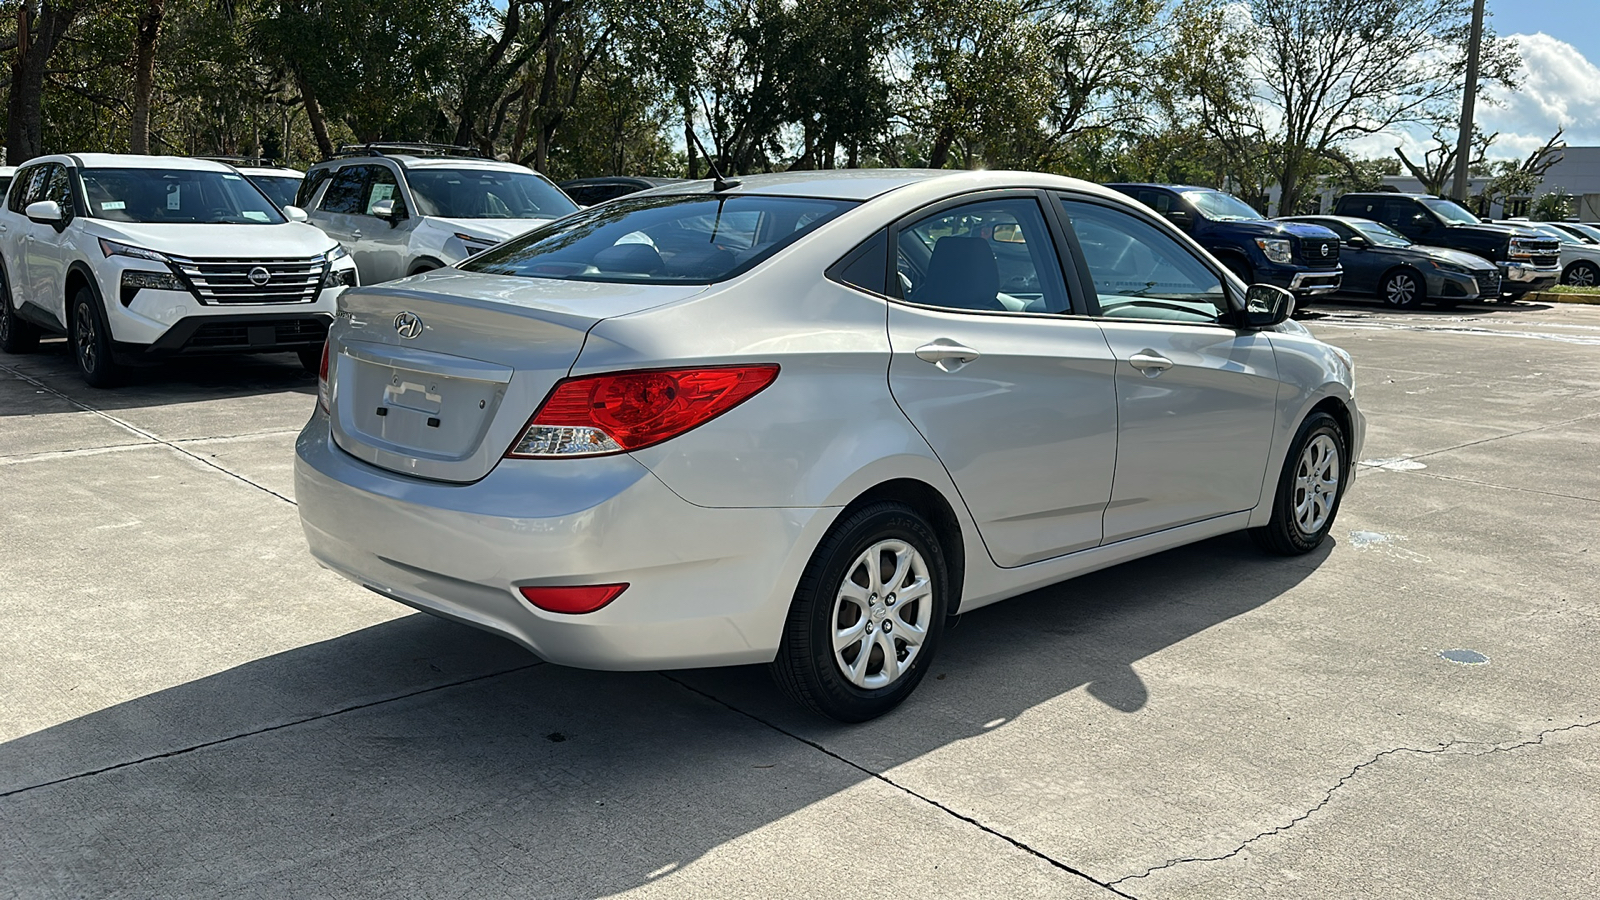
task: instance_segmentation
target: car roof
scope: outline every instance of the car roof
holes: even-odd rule
[[[603,185],[617,185],[628,186],[637,185],[653,187],[681,183],[688,179],[648,176],[597,176],[565,180],[556,184],[561,187],[577,187]]]
[[[370,164],[382,160],[392,161],[404,169],[446,168],[457,169],[470,168],[539,173],[527,167],[506,161],[466,156],[421,156],[399,153],[375,153],[368,155],[348,155],[322,161],[314,165],[311,169],[323,169],[355,164]]]
[[[1276,220],[1285,221],[1334,221],[1353,226],[1360,224],[1379,224],[1370,219],[1362,217],[1321,214],[1307,214],[1305,215],[1281,216]]]
[[[865,201],[912,186],[926,185],[948,188],[951,193],[989,188],[997,189],[1011,187],[1077,190],[1126,201],[1125,197],[1099,185],[1065,176],[1018,171],[901,169],[838,169],[749,175],[729,178],[736,185],[718,196],[780,196]],[[651,196],[714,193],[714,180],[683,181],[641,192],[633,196]]]
[[[1182,184],[1141,182],[1122,183],[1118,182],[1105,185],[1112,188],[1158,188],[1182,192],[1187,191],[1201,191],[1224,192],[1220,189],[1212,187]]]
[[[31,163],[48,161],[65,163],[82,168],[113,168],[211,171],[224,172],[232,171],[232,167],[221,163],[188,157],[101,153],[75,153],[54,155],[27,161]]]

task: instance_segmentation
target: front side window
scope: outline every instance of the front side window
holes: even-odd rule
[[[12,211],[20,214],[24,213],[27,205],[32,202],[29,198],[33,193],[33,188],[35,181],[43,172],[45,167],[41,165],[21,169],[14,178],[13,187],[8,197],[8,208]]]
[[[1369,221],[1357,221],[1351,226],[1375,246],[1392,247],[1410,247],[1411,241],[1383,224]],[[1332,223],[1318,223],[1325,224],[1332,228]]]
[[[449,169],[428,167],[409,170],[407,178],[419,214],[449,218],[498,218],[502,219],[559,218],[577,210],[577,206],[556,187],[534,173],[484,168]]]
[[[53,164],[48,167],[48,173],[45,177],[42,194],[38,199],[56,202],[66,218],[70,218],[75,214],[70,177],[66,167],[59,164]]]
[[[394,209],[397,215],[403,216],[406,211],[404,199],[400,193],[398,183],[393,172],[385,166],[374,166],[367,184],[361,208],[362,215],[375,216],[373,209],[376,204],[385,200],[393,201]]]
[[[365,209],[363,203],[368,182],[372,174],[373,166],[354,165],[340,169],[333,176],[323,194],[318,210],[331,214],[354,215],[363,214]]]
[[[115,221],[157,224],[283,224],[286,220],[276,206],[242,175],[236,173],[185,169],[107,168],[87,168],[80,171],[91,217]]]
[[[1207,218],[1214,221],[1257,221],[1265,218],[1255,209],[1232,195],[1220,191],[1210,190],[1185,191],[1182,196],[1197,208]]]
[[[1451,224],[1480,224],[1480,220],[1470,212],[1453,201],[1430,198],[1423,198],[1419,202],[1444,221]]]
[[[1063,204],[1092,278],[1101,313],[1104,317],[1207,324],[1223,322],[1229,312],[1222,280],[1186,248],[1153,225],[1130,214],[1096,204],[1063,198]]]
[[[721,196],[698,194],[619,199],[532,231],[460,264],[461,269],[492,274],[587,281],[674,284],[710,284],[742,273],[856,204],[837,200],[759,196]]]
[[[935,213],[899,230],[896,249],[901,298],[920,305],[971,311],[1064,313],[1070,309],[1057,253],[1038,203],[1032,198],[1011,198],[976,202]]]

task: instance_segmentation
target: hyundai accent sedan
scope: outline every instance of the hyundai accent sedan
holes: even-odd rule
[[[796,701],[842,721],[863,721],[898,705],[927,673],[949,617],[1086,572],[1242,529],[1273,554],[1309,553],[1328,536],[1364,437],[1348,356],[1289,319],[1293,298],[1274,286],[1246,286],[1184,234],[1121,194],[1075,179],[1018,172],[840,171],[675,184],[570,215],[451,268],[345,293],[327,344],[317,409],[297,441],[296,491],[311,551],[322,564],[399,603],[505,635],[553,663],[602,669],[649,669],[765,663]]]

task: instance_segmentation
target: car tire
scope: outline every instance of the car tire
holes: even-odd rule
[[[1562,276],[1561,282],[1566,285],[1584,287],[1593,287],[1600,286],[1600,267],[1589,261],[1579,260],[1568,267]]]
[[[0,269],[0,350],[10,354],[20,354],[30,352],[37,348],[41,334],[37,327],[21,319],[16,314],[13,306],[9,282],[4,271]]]
[[[925,518],[904,503],[886,501],[869,504],[836,523],[814,554],[799,582],[771,670],[777,683],[794,700],[820,714],[844,722],[862,722],[885,714],[901,703],[926,675],[944,628],[950,589],[947,564],[935,531]],[[911,600],[903,599],[906,590],[914,592]]]
[[[1426,297],[1426,286],[1421,276],[1414,270],[1404,268],[1393,271],[1385,275],[1379,286],[1378,295],[1386,307],[1393,309],[1411,310],[1420,307]]]
[[[80,374],[91,387],[108,388],[118,385],[122,381],[123,371],[114,359],[109,329],[97,298],[91,289],[86,286],[80,288],[73,297],[70,330],[72,352]]]
[[[1272,515],[1267,525],[1250,530],[1250,536],[1261,549],[1274,555],[1291,556],[1307,553],[1317,548],[1331,531],[1346,484],[1349,469],[1348,442],[1338,421],[1327,412],[1315,412],[1302,423],[1283,467],[1272,502]]]
[[[323,347],[319,346],[302,348],[296,351],[300,364],[306,373],[313,375],[320,375]]]

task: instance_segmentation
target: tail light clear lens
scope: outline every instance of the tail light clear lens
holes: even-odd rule
[[[330,409],[329,371],[330,367],[330,339],[326,340],[322,349],[318,379],[318,405],[326,414]]]
[[[537,608],[552,612],[570,614],[581,614],[596,611],[613,601],[630,586],[626,583],[577,586],[525,586],[518,589],[524,598]]]
[[[726,412],[770,385],[779,373],[778,365],[754,365],[615,373],[574,378],[559,382],[506,456],[518,458],[548,458],[601,455],[641,449],[674,438]]]

